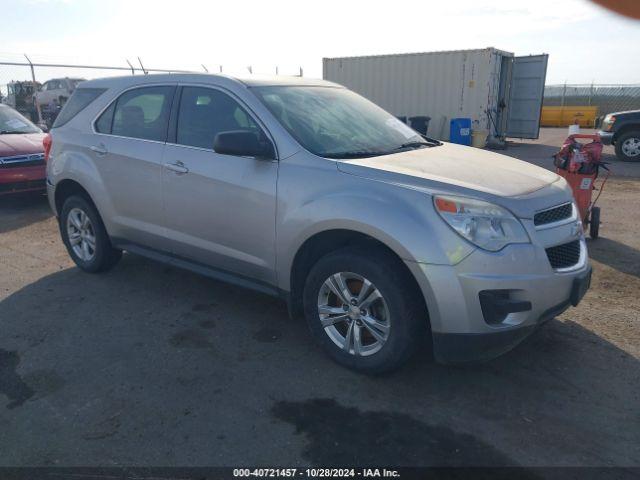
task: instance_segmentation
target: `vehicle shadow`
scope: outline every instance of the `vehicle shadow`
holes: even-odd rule
[[[114,271],[101,275],[88,275],[74,268],[54,272],[0,301],[0,408],[4,435],[0,436],[0,465],[41,465],[54,460],[63,465],[154,464],[175,465],[285,464],[298,465],[636,465],[640,433],[638,411],[639,360],[572,320],[549,322],[515,350],[492,362],[464,367],[436,366],[424,351],[398,372],[376,378],[358,374],[335,365],[314,345],[303,322],[289,319],[284,304],[278,300],[126,254]]]
[[[24,193],[20,194],[16,194],[0,196],[0,234],[27,226],[49,218],[53,215],[48,204],[46,195],[39,193]]]
[[[608,238],[600,237],[596,240],[590,240],[588,243],[588,249],[590,258],[607,265],[621,272],[629,275],[633,275],[640,278],[640,251],[623,243]]]

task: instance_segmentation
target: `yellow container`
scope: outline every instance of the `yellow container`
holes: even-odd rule
[[[595,127],[595,122],[598,112],[598,106],[543,106],[541,116],[541,126],[546,127],[566,127],[576,123],[583,127],[591,128]]]
[[[478,148],[484,148],[486,145],[487,137],[489,132],[485,130],[472,130],[472,146]]]

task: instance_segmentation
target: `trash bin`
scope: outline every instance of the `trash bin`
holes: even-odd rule
[[[409,118],[410,126],[415,130],[423,135],[427,135],[428,127],[431,117],[427,116],[413,116]]]
[[[471,144],[471,123],[472,123],[470,118],[455,118],[450,121],[450,142],[453,143],[470,146]]]

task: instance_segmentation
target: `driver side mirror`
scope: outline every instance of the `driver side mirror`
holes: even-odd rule
[[[213,148],[216,153],[228,155],[256,157],[271,160],[275,160],[275,152],[272,143],[268,140],[261,140],[258,134],[254,132],[243,130],[220,132],[215,136]]]

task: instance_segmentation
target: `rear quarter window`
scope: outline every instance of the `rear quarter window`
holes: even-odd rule
[[[90,88],[77,88],[66,103],[51,128],[57,128],[67,123],[103,93],[107,90],[106,89]]]
[[[175,90],[175,86],[145,86],[131,89],[119,96],[115,103],[114,110],[110,107],[103,113],[93,127],[100,133],[108,133],[118,136],[157,141],[165,141],[173,94]]]

